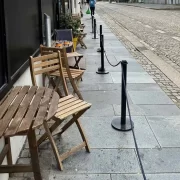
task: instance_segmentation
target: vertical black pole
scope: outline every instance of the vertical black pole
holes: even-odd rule
[[[96,20],[94,17],[94,37],[91,39],[99,39],[97,38],[96,37],[96,31],[97,27]]]
[[[94,39],[96,39],[96,19],[94,19]]]
[[[102,35],[100,36],[100,40],[101,54],[101,67],[97,69],[99,70],[95,73],[100,74],[108,74],[109,72],[105,70],[104,65],[104,35]]]
[[[130,118],[126,117],[126,110],[127,96],[126,92],[127,76],[127,64],[128,64],[126,60],[122,60],[121,64],[122,68],[122,75],[121,79],[122,77],[121,90],[121,119],[119,118],[114,118],[111,124],[114,129],[121,131],[127,131],[132,130],[133,127],[134,129],[134,123],[130,121],[132,120]]]
[[[97,49],[97,52],[101,52],[101,41],[102,29],[102,25],[100,25],[100,48]]]
[[[101,70],[104,71],[105,70],[104,65],[104,35],[99,36],[101,37]]]
[[[92,34],[94,30],[94,16],[92,16]]]
[[[100,35],[102,35],[102,25],[100,25]]]
[[[127,75],[127,61],[123,60],[121,63],[122,69],[122,81],[121,85],[122,83],[121,98],[121,125],[125,125],[126,123],[126,103],[127,99],[126,95],[126,91]]]

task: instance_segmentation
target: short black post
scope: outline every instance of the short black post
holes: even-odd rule
[[[122,69],[122,76],[121,93],[121,119],[117,118],[113,119],[112,124],[111,124],[113,128],[117,129],[115,130],[123,131],[127,131],[132,130],[130,119],[127,117],[126,116],[126,105],[127,101],[126,92],[127,76],[127,63],[128,65],[127,61],[123,60],[121,63]],[[133,121],[132,124],[133,126]]]
[[[102,35],[102,25],[100,25],[100,35]]]
[[[94,17],[94,37],[91,39],[99,39],[97,38],[96,37],[96,29],[97,31],[96,19]]]
[[[108,74],[109,72],[105,70],[104,65],[104,35],[101,35],[100,38],[101,42],[100,40],[101,44],[100,42],[101,52],[101,66],[102,67],[98,68],[98,71],[95,73],[100,74]]]
[[[93,15],[91,16],[92,22],[92,34],[94,31],[94,16]]]
[[[102,25],[100,25],[100,46],[97,50],[97,52],[101,52],[101,41],[102,29]]]

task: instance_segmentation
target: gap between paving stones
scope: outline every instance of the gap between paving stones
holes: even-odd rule
[[[144,55],[143,50],[145,52],[147,48],[141,43],[133,39],[130,39],[129,34],[129,32],[119,23],[117,23],[116,19],[114,19],[111,15],[104,11],[104,9],[100,8],[101,7],[97,5],[97,11],[98,13],[104,21],[109,27],[113,33],[117,36],[117,38],[123,42],[125,46],[137,61],[137,62],[141,64],[145,71],[152,76],[152,77],[161,88],[171,99],[180,109],[180,88],[167,77],[159,68],[155,65]],[[138,49],[136,48],[139,47]],[[141,50],[142,48],[142,52]]]

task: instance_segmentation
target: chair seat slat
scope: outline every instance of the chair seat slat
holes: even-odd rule
[[[62,98],[59,99],[59,103],[65,101],[69,99],[74,98],[74,96],[73,95],[70,95],[66,96]]]
[[[70,52],[72,53],[67,53],[67,58],[74,57],[83,57],[83,55],[76,52]]]
[[[56,115],[58,118],[63,119],[67,118],[67,117],[76,113],[82,110],[87,109],[91,107],[91,104],[87,103],[85,104],[84,105],[70,111],[64,114],[58,114],[60,115],[56,114]]]
[[[60,106],[57,111],[58,112],[60,112],[67,109],[71,107],[75,107],[74,106],[79,104],[84,101],[81,100],[76,100],[74,101],[62,106],[60,104]]]
[[[60,115],[60,116],[75,109],[84,105],[88,103],[83,101],[79,103],[69,107],[63,110],[61,110],[61,106],[58,111],[60,111],[56,114],[59,115]]]
[[[58,107],[61,107],[65,105],[75,101],[79,99],[75,97],[70,99],[69,99],[65,101],[58,104]]]

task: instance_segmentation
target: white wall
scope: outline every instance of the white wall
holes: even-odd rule
[[[80,14],[80,3],[79,5],[80,0],[71,0],[72,8],[72,14]]]
[[[15,136],[17,137],[12,137],[11,139],[11,143],[12,153],[13,163],[16,163],[17,159],[22,148],[24,144],[26,137],[27,136]],[[17,81],[14,85],[14,86],[31,85],[32,85],[31,79],[30,72],[29,68],[28,68]],[[0,174],[0,180],[8,180],[8,174]],[[4,140],[2,137],[0,140],[0,153],[4,145]],[[39,76],[37,79],[37,81],[38,85],[42,86],[42,78]],[[5,164],[6,162],[6,158],[3,163]]]

